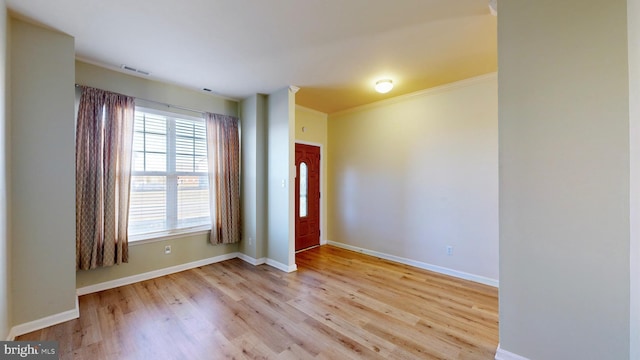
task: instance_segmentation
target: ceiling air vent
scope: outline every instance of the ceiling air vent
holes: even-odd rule
[[[150,74],[150,72],[143,70],[138,69],[127,65],[122,64],[121,67],[124,71],[125,70],[137,73],[142,75],[149,76]]]

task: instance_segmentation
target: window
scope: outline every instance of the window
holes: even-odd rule
[[[129,233],[132,237],[131,241],[162,235],[210,228],[209,192],[207,166],[207,152],[206,131],[204,119],[172,114],[141,108],[136,108],[134,127],[131,191],[129,214]]]
[[[306,163],[302,162],[300,165],[300,174],[299,197],[299,217],[306,217],[308,210],[307,204],[308,182],[307,176],[308,172]]]

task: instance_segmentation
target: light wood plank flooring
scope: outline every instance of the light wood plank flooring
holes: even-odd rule
[[[79,297],[81,318],[21,336],[18,340],[56,340],[60,342],[61,359],[391,359],[493,359],[498,341],[498,310],[497,289],[445,276],[330,246],[324,246],[295,255],[299,271],[288,274],[265,265],[255,267],[235,259],[135,284]]]

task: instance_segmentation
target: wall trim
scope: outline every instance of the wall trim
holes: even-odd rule
[[[14,326],[10,330],[7,340],[12,342],[18,336],[42,329],[48,327],[79,318],[80,314],[79,309],[79,301],[76,295],[75,304],[75,308],[73,309],[32,321]]]
[[[110,289],[139,282],[175,273],[194,268],[232,259],[238,257],[238,253],[235,252],[196,261],[173,266],[139,274],[99,283],[79,288],[76,291],[78,296],[84,295]]]
[[[262,257],[257,259],[249,256],[243,253],[238,253],[237,257],[242,260],[252,265],[256,266],[261,265],[266,263],[266,258]]]
[[[297,271],[297,266],[296,264],[290,265],[286,265],[284,264],[269,258],[266,259],[266,264],[282,271],[289,273],[296,271]]]
[[[296,104],[296,110],[304,111],[307,112],[315,114],[324,116],[325,118],[329,115],[328,114],[317,110],[300,105]]]
[[[494,279],[489,278],[464,272],[419,261],[380,252],[346,244],[328,240],[328,245],[331,245],[345,249],[358,252],[391,261],[419,268],[458,278],[475,282],[498,288],[499,286],[499,281]]]
[[[80,317],[78,297],[84,295],[135,283],[207,265],[236,258],[238,258],[254,266],[266,264],[282,271],[289,273],[297,270],[297,264],[289,266],[271,259],[263,258],[256,259],[241,253],[234,252],[192,262],[182,264],[135,275],[87,286],[76,289],[75,309],[70,310],[18,325],[12,327],[7,336],[7,341],[12,341],[18,336],[75,319]]]
[[[401,95],[387,99],[347,109],[335,112],[330,114],[329,117],[336,117],[352,113],[359,112],[381,107],[386,106],[404,101],[414,97],[432,95],[459,88],[465,87],[490,79],[497,78],[497,72],[486,74],[454,82],[433,87],[407,94]]]
[[[238,258],[252,265],[256,266],[266,264],[285,272],[292,272],[297,270],[297,267],[294,263],[291,267],[271,259],[263,258],[256,259],[238,252],[233,253],[225,254],[205,259],[173,266],[139,274],[108,281],[79,288],[76,289],[77,296],[79,296],[119,287],[179,272],[224,261],[236,258]]]
[[[519,355],[510,352],[505,350],[500,347],[500,344],[498,344],[497,351],[496,350],[495,360],[529,360],[529,359]]]

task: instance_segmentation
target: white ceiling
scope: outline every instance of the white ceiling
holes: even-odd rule
[[[7,0],[8,6],[15,16],[27,18],[75,37],[77,58],[116,70],[123,64],[151,72],[151,78],[199,89],[208,88],[221,95],[239,99],[258,93],[269,93],[289,85],[301,87],[295,99],[298,104],[328,113],[495,71],[497,67],[496,17],[490,15],[487,0],[149,0]],[[384,96],[373,92],[373,85],[378,78],[392,78],[397,87]]]

